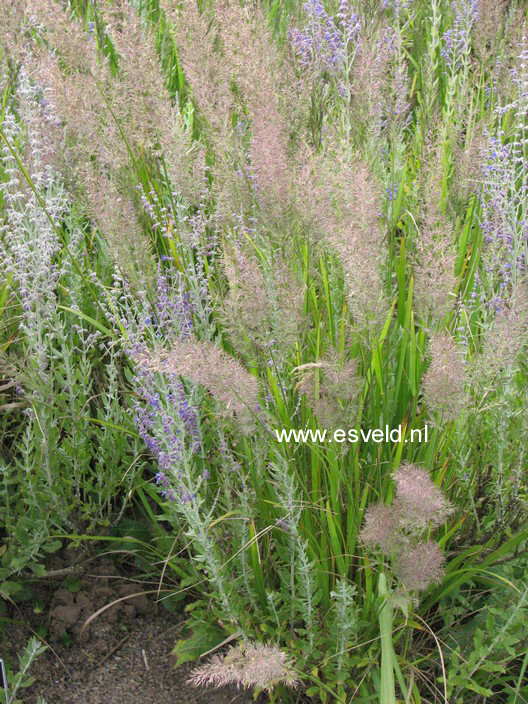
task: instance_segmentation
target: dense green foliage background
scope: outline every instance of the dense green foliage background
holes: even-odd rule
[[[0,495],[0,598],[9,603],[27,595],[27,580],[47,573],[49,555],[69,543],[128,550],[140,575],[160,585],[160,600],[188,612],[188,636],[176,645],[179,663],[196,658],[227,639],[278,646],[289,657],[286,676],[255,683],[275,701],[524,702],[528,697],[526,540],[528,247],[527,129],[528,87],[527,13],[524,4],[464,0],[321,2],[205,3],[140,0],[128,3],[38,0],[29,4],[4,2],[0,10],[2,73],[0,228],[0,401],[2,432]],[[408,491],[427,514],[428,499],[446,503],[440,520],[391,524],[405,496],[397,470],[416,478]],[[402,428],[398,442],[332,442],[334,429],[363,429]],[[274,430],[329,429],[322,442],[279,442]],[[428,442],[409,440],[427,424]]]

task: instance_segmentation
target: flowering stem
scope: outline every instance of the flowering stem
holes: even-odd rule
[[[395,657],[392,640],[393,609],[388,600],[388,590],[386,577],[384,573],[380,573],[378,583],[378,591],[381,602],[379,614],[379,622],[381,642],[381,681],[380,704],[396,704],[394,669],[393,665]]]
[[[0,125],[0,135],[6,144],[9,151],[16,162],[24,177],[32,191],[36,199],[62,245],[63,249],[67,254],[72,262],[76,270],[86,285],[92,296],[93,301],[105,319],[106,317],[103,310],[99,302],[98,297],[90,282],[86,277],[81,267],[69,248],[67,242],[48,211],[45,204],[37,190],[29,174],[23,164],[19,156],[13,148],[6,136],[2,127]]]

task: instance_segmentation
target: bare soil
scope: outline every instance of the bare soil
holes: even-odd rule
[[[7,658],[13,666],[19,654],[34,632],[47,634],[41,639],[50,647],[33,663],[30,673],[37,678],[33,686],[18,691],[17,696],[26,704],[35,704],[39,694],[49,704],[189,704],[245,704],[254,701],[252,693],[229,688],[218,690],[195,689],[185,683],[193,664],[187,664],[175,669],[175,658],[171,653],[179,637],[183,622],[181,614],[172,614],[146,595],[123,600],[104,611],[81,633],[81,629],[87,618],[106,605],[122,597],[142,591],[145,586],[120,576],[113,563],[103,559],[81,578],[77,589],[73,592],[66,588],[38,587],[45,607],[42,613],[35,613],[36,601],[25,603],[9,614],[0,644],[1,649],[7,641]]]

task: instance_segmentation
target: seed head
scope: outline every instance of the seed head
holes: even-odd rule
[[[224,405],[226,414],[236,417],[243,422],[243,428],[249,432],[253,420],[252,413],[255,413],[258,405],[258,386],[256,378],[248,372],[238,361],[210,342],[199,341],[193,335],[177,340],[170,351],[159,349],[141,357],[140,363],[148,367],[151,371],[175,373],[207,388],[211,395]]]
[[[98,173],[92,164],[87,164],[79,169],[78,175],[83,187],[82,199],[85,204],[87,210],[108,242],[111,254],[117,264],[129,278],[131,282],[137,285],[152,267],[152,262],[150,258],[148,238],[141,225],[134,205],[126,193],[120,192],[115,183],[102,173]]]
[[[460,352],[454,340],[446,330],[432,335],[431,340],[431,362],[423,381],[423,390],[426,403],[429,413],[441,415],[444,420],[455,420],[463,410],[466,402],[466,395],[464,387],[466,377],[464,363]]]
[[[370,547],[378,547],[387,555],[391,554],[399,547],[401,542],[400,525],[400,517],[393,507],[379,503],[368,507],[365,512],[365,524],[360,533],[360,537],[363,543]]]
[[[452,230],[448,224],[444,223],[433,230],[427,229],[424,233],[419,243],[417,257],[418,261],[415,270],[415,279],[414,296],[418,311],[426,321],[430,317],[435,321],[439,321],[452,309],[455,298],[453,292],[455,287],[456,279],[454,272],[455,264],[455,253],[452,243]]]
[[[386,308],[386,303],[381,272],[379,267],[380,253],[384,251],[383,236],[380,223],[381,191],[367,164],[362,160],[347,153],[338,145],[330,145],[324,155],[312,159],[311,168],[304,166],[298,188],[299,208],[311,218],[314,229],[337,254],[342,264],[347,287],[350,309],[359,328],[371,333],[382,322]]]
[[[249,254],[240,247],[236,245],[232,251],[225,251],[225,270],[229,283],[230,289],[224,304],[224,310],[227,326],[233,339],[238,342],[240,337],[247,336],[256,342],[258,337],[265,331],[269,331],[270,321],[270,309],[265,280],[260,267],[255,257]]]
[[[303,365],[297,368],[297,372],[302,372],[304,376],[298,384],[297,389],[306,395],[312,410],[318,418],[321,424],[328,428],[342,427],[346,426],[355,412],[358,389],[357,364],[355,359],[341,362],[335,350],[331,349],[320,362]],[[316,382],[318,377],[318,391]]]
[[[406,463],[393,475],[396,485],[396,499],[393,504],[393,508],[398,514],[402,527],[422,532],[429,526],[433,527],[442,524],[451,511],[450,505],[440,490],[431,480],[428,473],[424,470],[412,464]]]
[[[396,566],[396,572],[407,590],[424,591],[430,584],[439,582],[443,578],[444,572],[443,566],[445,559],[444,553],[438,545],[432,541],[428,541],[412,546],[408,546],[403,549],[398,559]]]
[[[290,87],[286,88],[285,76],[290,79],[288,68],[284,63],[269,30],[267,22],[260,10],[256,7],[250,11],[237,3],[225,2],[218,5],[215,15],[221,32],[224,62],[231,79],[235,81],[247,106],[251,124],[250,156],[252,169],[251,176],[263,214],[279,216],[288,204],[290,178],[288,160],[288,147],[289,129],[282,110],[283,95]]]
[[[225,270],[230,286],[229,292],[224,302],[222,311],[226,326],[231,338],[238,349],[247,351],[248,342],[255,349],[267,354],[272,346],[275,352],[287,353],[298,338],[298,334],[302,319],[302,305],[305,293],[292,273],[281,260],[274,262],[265,276],[256,257],[239,246],[235,246],[232,251],[226,251]]]
[[[528,281],[522,280],[515,285],[508,305],[503,307],[497,314],[484,340],[481,356],[477,361],[477,375],[481,378],[492,378],[502,370],[506,369],[514,364],[524,344],[528,338]]]
[[[478,5],[478,16],[473,28],[475,41],[475,47],[480,57],[484,59],[488,57],[493,49],[498,39],[498,34],[508,3],[504,2],[496,2],[496,0],[479,0]]]
[[[231,684],[247,688],[252,687],[270,692],[278,685],[283,684],[294,689],[298,683],[298,679],[289,656],[277,646],[257,643],[243,643],[231,648],[225,655],[216,655],[212,657],[209,663],[194,670],[187,682],[197,687],[211,685],[215,687],[221,687]]]

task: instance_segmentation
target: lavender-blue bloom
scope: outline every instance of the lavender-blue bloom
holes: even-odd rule
[[[525,47],[526,41],[523,37],[521,53],[517,56],[518,61],[511,71],[513,83],[517,86],[517,94],[513,102],[496,110],[499,115],[509,112],[513,112],[515,132],[505,144],[502,131],[489,138],[487,150],[484,155],[483,178],[480,194],[482,207],[481,226],[484,236],[483,260],[488,283],[485,303],[499,311],[503,309],[505,297],[511,286],[525,273],[528,254],[528,181],[526,177],[527,167],[525,158],[526,148],[526,118],[528,114],[528,51]]]
[[[192,461],[192,455],[201,451],[201,439],[198,420],[198,410],[188,402],[182,385],[177,375],[166,375],[167,383],[167,391],[162,402],[160,396],[157,375],[139,365],[134,381],[135,390],[138,397],[134,405],[135,421],[140,436],[156,459],[160,470],[156,475],[156,484],[163,487],[162,494],[170,500],[193,501],[194,493],[184,481],[180,467],[182,463]],[[203,473],[202,480],[207,477]]]
[[[314,68],[322,72],[327,72],[331,75],[336,76],[341,72],[346,58],[349,42],[358,42],[361,25],[358,15],[350,13],[347,0],[341,0],[339,10],[336,16],[337,22],[328,14],[320,0],[310,0],[303,5],[308,21],[305,31],[295,30],[289,32],[290,39],[300,59],[301,64]]]
[[[410,4],[410,0],[382,0],[382,6],[384,9],[388,9],[392,10],[397,17],[398,17],[403,10],[408,8]]]
[[[446,63],[453,71],[457,70],[461,63],[463,55],[469,51],[471,29],[478,18],[478,0],[454,0],[453,5],[455,16],[452,28],[446,31],[443,36],[443,47],[441,51]]]
[[[390,187],[386,189],[386,191],[389,202],[391,202],[395,200],[398,194],[399,186],[398,182],[391,182]]]

